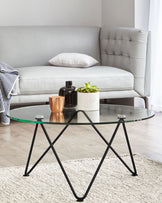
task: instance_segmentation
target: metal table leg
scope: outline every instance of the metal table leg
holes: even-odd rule
[[[132,174],[134,176],[138,175],[137,174],[136,168],[129,140],[124,120],[126,116],[119,116],[118,119],[119,119],[113,134],[109,142],[106,140],[99,130],[98,130],[89,117],[84,111],[80,110],[76,112],[75,112],[67,124],[54,140],[53,143],[51,140],[43,124],[43,123],[40,122],[40,124],[37,123],[35,128],[33,137],[28,157],[24,176],[28,176],[31,172],[46,154],[50,149],[53,151],[54,156],[55,156],[60,167],[74,196],[78,202],[82,202],[87,196],[99,171],[110,148],[112,150],[117,157]],[[79,112],[83,113],[90,123],[90,124],[100,137],[106,144],[107,146],[105,151],[101,159],[93,176],[86,190],[85,194],[81,197],[79,197],[76,193],[70,180],[67,174],[59,157],[54,147],[54,145],[68,127],[73,119],[76,115]],[[129,151],[133,167],[133,170],[129,167],[116,151],[113,149],[112,144],[116,134],[121,124],[122,124],[125,136]],[[29,171],[28,169],[34,145],[35,139],[37,132],[38,125],[40,125],[49,143],[49,146],[41,156],[31,168]],[[38,121],[42,121],[42,118],[37,118]]]

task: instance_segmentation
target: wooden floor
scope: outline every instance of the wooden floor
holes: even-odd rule
[[[24,123],[12,121],[10,126],[6,127],[0,127],[0,167],[5,167],[14,166],[25,165],[34,129],[34,124],[28,123]],[[62,160],[83,158],[90,157],[100,157],[105,149],[105,145],[103,142],[89,126],[70,126],[55,146],[58,151],[58,153]],[[144,155],[154,160],[162,162],[162,113],[158,113],[154,118],[143,121],[131,123],[127,123],[127,128],[131,143],[132,147],[133,153],[139,153]],[[45,137],[40,128],[39,127],[34,150],[31,162],[34,163],[44,151],[48,147],[48,143]],[[122,127],[118,133],[116,137],[112,146],[116,149],[115,150],[121,154],[128,154],[128,152],[123,134]],[[103,125],[97,126],[103,134],[107,140],[109,140],[116,125]],[[47,130],[53,140],[63,127],[61,126],[57,125],[46,125]],[[50,162],[57,161],[50,150],[49,153],[44,158],[41,162]],[[113,152],[109,152],[108,156],[113,156]]]

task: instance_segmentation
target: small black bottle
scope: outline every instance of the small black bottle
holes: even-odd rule
[[[65,96],[65,102],[64,107],[69,108],[74,108],[77,104],[77,92],[74,90],[77,89],[73,86],[72,85],[72,81],[66,81],[66,86],[61,88],[60,88],[59,92],[59,96]]]

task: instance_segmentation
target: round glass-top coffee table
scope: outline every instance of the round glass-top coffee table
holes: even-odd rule
[[[10,111],[10,115],[7,116],[14,120],[23,122],[36,123],[34,134],[32,140],[25,170],[24,176],[28,176],[50,149],[52,150],[56,158],[67,181],[74,196],[80,202],[84,200],[88,194],[91,187],[96,177],[107,154],[110,149],[124,165],[132,174],[133,176],[137,176],[137,172],[132,152],[125,123],[128,122],[133,122],[148,119],[154,116],[154,112],[150,110],[142,108],[136,108],[129,106],[114,105],[104,104],[100,104],[100,111],[84,111],[75,109],[64,109],[64,111],[60,113],[51,113],[49,105],[39,105],[17,108]],[[77,195],[70,180],[56,151],[54,145],[68,127],[70,125],[91,125],[97,133],[101,139],[105,142],[107,146],[94,174],[86,190],[85,194],[81,198]],[[120,125],[122,125],[124,132],[125,137],[130,155],[131,160],[133,169],[131,169],[114,149],[111,145],[119,128]],[[49,146],[32,167],[28,169],[37,132],[38,126],[40,125],[49,143]],[[99,124],[116,124],[115,129],[110,140],[108,142],[101,133],[95,126]],[[53,141],[50,138],[45,128],[45,124],[51,124],[55,125],[56,124],[65,125],[61,131]]]
[[[72,125],[91,125],[91,124],[82,114],[82,112],[78,112],[76,108],[72,109],[66,109],[61,113],[52,113],[50,110],[50,106],[48,105],[34,105],[36,106],[31,106],[18,108],[11,110],[10,113],[9,117],[13,120],[15,120],[23,122],[40,123],[47,124],[59,124],[63,125],[67,124]],[[90,118],[95,125],[98,124],[109,124],[118,123],[119,121],[119,115],[125,115],[124,123],[125,122],[133,122],[143,120],[150,118],[154,116],[154,112],[153,111],[142,108],[135,108],[131,106],[116,105],[102,104],[100,106],[100,110],[98,111],[87,111],[86,113]],[[69,121],[74,114],[76,114],[70,122]]]

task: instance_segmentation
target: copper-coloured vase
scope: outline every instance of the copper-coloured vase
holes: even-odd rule
[[[65,100],[64,96],[50,96],[49,99],[50,108],[52,112],[62,112],[64,107],[64,100]]]

